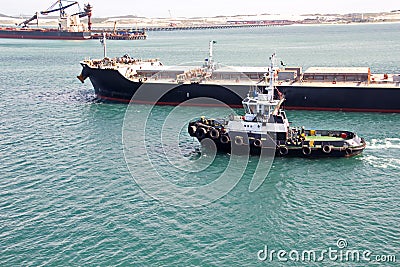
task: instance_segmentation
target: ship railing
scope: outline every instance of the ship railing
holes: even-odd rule
[[[211,78],[211,73],[207,72],[208,71],[204,68],[197,68],[193,69],[184,72],[184,73],[176,75],[176,80],[178,83],[191,82],[201,82]]]
[[[158,63],[161,67],[163,64],[157,59],[149,59],[145,60],[134,58],[127,57],[123,56],[124,57],[120,57],[110,58],[106,57],[102,59],[85,59],[84,62],[90,66],[93,67],[112,67],[126,65],[137,65],[143,63],[152,63],[150,64]]]

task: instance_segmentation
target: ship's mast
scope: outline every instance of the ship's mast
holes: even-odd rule
[[[265,89],[266,93],[260,93],[256,94],[257,99],[258,101],[256,105],[257,113],[258,113],[268,118],[272,115],[276,115],[278,112],[280,107],[284,100],[283,98],[279,100],[274,100],[275,80],[275,74],[276,68],[275,66],[276,56],[274,52],[269,59],[270,61],[270,66],[268,71],[269,83]],[[254,104],[246,98],[246,101],[242,102],[245,104],[248,104],[249,106]],[[252,120],[254,115],[250,116],[249,117],[247,113],[248,120]]]
[[[65,17],[65,13],[66,14],[62,4],[61,0],[59,0],[58,3],[59,3],[60,17],[61,18]]]
[[[269,77],[269,86],[266,88],[268,96],[269,99],[273,100],[274,95],[275,83],[275,53],[273,53],[269,59],[270,60]]]
[[[210,41],[209,44],[209,58],[208,58],[210,63],[212,63],[213,59],[213,43],[216,41]]]
[[[106,41],[106,34],[107,33],[103,32],[103,36],[100,40],[100,41],[103,46],[103,50],[104,58],[108,57],[107,56],[107,52]]]
[[[209,55],[206,63],[206,67],[212,70],[215,68],[214,62],[213,59],[213,45],[216,44],[216,41],[212,40],[210,41],[209,42]]]

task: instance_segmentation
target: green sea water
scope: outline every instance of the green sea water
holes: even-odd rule
[[[187,121],[198,115],[226,116],[231,110],[218,108],[206,109],[190,107],[155,107],[146,115],[147,106],[98,103],[90,83],[81,84],[76,78],[81,69],[78,61],[86,58],[101,58],[103,51],[98,41],[0,40],[0,266],[367,266],[371,265],[394,266],[400,261],[400,180],[400,114],[287,111],[291,124],[313,129],[339,129],[355,131],[369,143],[362,156],[346,159],[274,159],[263,183],[255,192],[249,192],[249,185],[257,168],[258,157],[249,157],[243,172],[237,165],[229,166],[231,155],[219,154],[210,159],[199,154],[200,147],[197,141],[187,135],[185,129]],[[162,32],[150,32],[146,41],[108,41],[108,56],[156,57],[168,65],[201,61],[207,56],[209,40],[216,40],[214,58],[225,65],[248,66],[267,65],[270,54],[274,52],[288,65],[309,66],[370,66],[373,72],[400,73],[400,24],[377,24],[370,25],[298,26],[239,29]],[[199,188],[216,180],[229,167],[226,177],[241,178],[224,195],[200,207],[179,205],[170,187],[159,187],[150,192],[146,186],[157,185],[157,181],[152,182],[151,170],[156,170],[165,180],[182,187]],[[144,129],[138,126],[142,120],[146,122]],[[162,201],[156,198],[160,195],[168,197]],[[144,134],[145,144],[139,142]],[[360,259],[353,258],[359,252]]]

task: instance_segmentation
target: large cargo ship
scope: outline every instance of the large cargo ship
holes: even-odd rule
[[[46,29],[42,28],[38,29],[33,29],[15,28],[5,27],[0,29],[0,38],[28,39],[43,39],[66,40],[83,40],[92,38],[90,32],[76,32],[62,31],[55,29]]]
[[[268,76],[268,67],[222,67],[213,62],[212,48],[213,42],[210,42],[210,49],[209,56],[205,61],[203,66],[165,66],[157,59],[144,60],[132,58],[127,55],[117,58],[109,58],[85,60],[81,62],[83,68],[81,74],[77,77],[83,82],[88,77],[94,88],[97,98],[108,101],[146,103],[164,105],[178,105],[182,103],[190,105],[220,105],[224,104],[234,107],[241,107],[242,100],[247,96],[250,86],[262,91],[267,87],[270,79],[275,79],[277,86],[276,94],[285,95],[285,109],[375,112],[400,112],[400,74],[372,74],[369,67],[355,68],[323,68],[313,67],[303,72],[301,67],[283,67],[275,72],[274,77]]]
[[[17,27],[0,27],[0,38],[34,39],[48,39],[71,40],[83,40],[91,38],[91,24],[92,6],[89,4],[85,5],[83,12],[80,8],[78,2],[66,1],[58,0],[50,7],[46,11],[37,12],[30,18],[18,24]],[[39,27],[39,14],[45,16],[54,12],[59,12],[58,28],[49,28]],[[73,6],[78,6],[78,11],[75,13],[70,15],[66,13],[66,9]],[[87,27],[79,20],[84,17],[88,17],[88,23]],[[31,23],[35,23],[37,25],[30,28]]]

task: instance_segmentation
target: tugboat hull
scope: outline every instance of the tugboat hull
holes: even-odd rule
[[[227,153],[261,155],[280,157],[326,158],[335,157],[352,157],[361,154],[366,146],[365,140],[359,137],[354,133],[346,131],[307,130],[304,130],[303,136],[300,132],[296,137],[288,139],[279,139],[279,135],[272,133],[264,135],[242,132],[232,132],[224,133],[224,128],[219,123],[215,124],[214,120],[200,119],[189,123],[188,130],[190,136],[195,137],[200,142],[206,139],[211,140],[215,145],[218,151]],[[205,125],[203,121],[208,121],[209,123]]]

